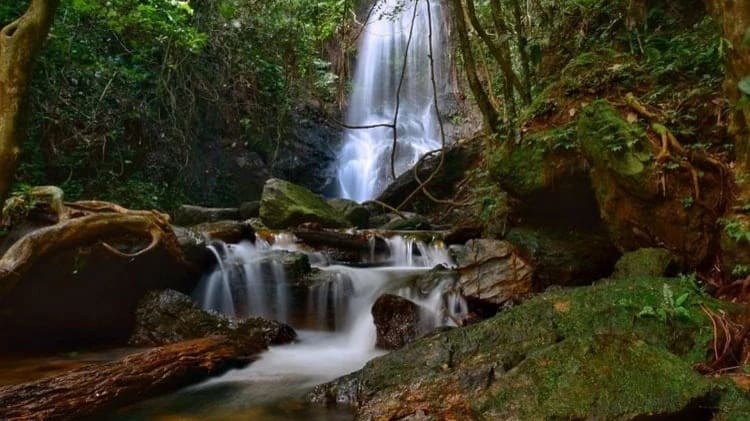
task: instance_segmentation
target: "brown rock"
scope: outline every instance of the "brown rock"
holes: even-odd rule
[[[520,256],[515,246],[505,241],[481,239],[467,241],[465,250],[457,255],[456,259],[459,266],[459,277],[458,286],[466,298],[499,306],[506,302],[533,292],[533,267]]]
[[[372,308],[372,312],[377,332],[377,340],[376,345],[381,348],[391,350],[398,349],[417,338],[420,334],[420,313],[419,306],[408,300],[398,296],[387,294],[379,297]]]

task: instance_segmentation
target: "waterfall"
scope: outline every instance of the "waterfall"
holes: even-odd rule
[[[346,122],[350,126],[368,126],[393,123],[398,104],[398,115],[396,127],[398,145],[396,149],[395,170],[397,176],[412,167],[425,153],[440,147],[441,141],[438,117],[435,107],[430,65],[430,48],[428,3],[430,8],[432,24],[432,45],[435,80],[439,90],[445,86],[447,60],[442,51],[445,35],[442,8],[439,1],[380,0],[362,32]],[[341,196],[360,202],[375,198],[392,180],[390,167],[393,133],[389,126],[365,129],[345,129],[343,146],[338,158],[338,177]]]
[[[194,295],[202,307],[237,317],[257,316],[289,323],[296,327],[353,333],[358,332],[366,337],[375,333],[365,326],[371,324],[370,307],[382,293],[395,292],[402,296],[415,299],[419,304],[430,308],[431,314],[442,314],[442,309],[452,307],[441,299],[448,288],[446,283],[432,286],[428,291],[411,291],[402,288],[396,292],[402,280],[411,278],[438,265],[452,266],[452,260],[442,242],[438,240],[428,243],[411,236],[396,236],[386,239],[390,258],[388,267],[359,269],[342,266],[328,266],[326,257],[317,252],[300,249],[293,234],[275,234],[271,244],[258,237],[254,244],[247,242],[231,245],[218,242],[208,247],[219,261],[217,267],[203,278]],[[283,261],[294,253],[304,252],[319,274],[316,281],[289,279]]]

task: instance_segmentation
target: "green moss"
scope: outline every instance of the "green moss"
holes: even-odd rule
[[[498,146],[489,153],[488,166],[490,176],[504,188],[519,196],[526,196],[550,186],[558,169],[562,156],[552,157],[558,152],[562,153],[577,148],[574,126],[566,125],[530,135],[521,143],[517,145],[507,142]]]
[[[265,225],[273,229],[283,229],[297,226],[304,223],[317,223],[329,228],[336,228],[347,227],[349,223],[327,203],[319,196],[300,186],[278,179],[271,179],[266,182],[261,200],[260,217]]]
[[[584,152],[594,167],[612,173],[617,181],[635,191],[641,190],[641,184],[649,173],[651,166],[647,164],[653,157],[647,141],[644,129],[637,125],[629,123],[622,118],[616,109],[605,100],[598,100],[584,108],[583,112],[578,122],[578,137]]]
[[[631,55],[617,52],[611,49],[600,49],[598,50],[584,52],[573,59],[564,69],[560,80],[562,89],[567,95],[588,94],[599,92],[614,84],[627,89],[633,89],[642,76],[642,72]]]
[[[674,258],[668,250],[657,248],[645,248],[627,253],[616,263],[614,277],[619,278],[627,278],[637,276],[663,276],[668,274],[670,267],[674,265]]]
[[[672,414],[692,408],[696,401],[714,398],[721,390],[718,383],[695,372],[691,366],[705,360],[712,335],[711,325],[700,306],[731,311],[727,305],[706,297],[686,278],[679,279],[640,277],[620,280],[606,280],[589,287],[546,293],[487,321],[464,329],[457,329],[417,341],[398,351],[370,362],[359,374],[360,417],[377,416],[388,418],[398,411],[403,416],[409,404],[430,413],[456,412],[455,402],[466,402],[468,413],[481,414],[488,419],[630,419],[639,415]],[[666,320],[639,316],[644,307],[661,305],[665,288],[677,296],[686,294],[684,305],[687,315]],[[411,397],[409,402],[402,401],[405,393]]]
[[[625,336],[594,336],[567,339],[530,356],[499,383],[491,399],[486,400],[480,410],[495,419],[590,419],[629,419],[642,414],[666,414],[678,412],[689,405],[694,398],[704,396],[710,392],[711,382],[692,370],[689,364],[665,350],[651,346],[640,340]]]

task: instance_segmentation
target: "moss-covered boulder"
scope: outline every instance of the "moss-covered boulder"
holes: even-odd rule
[[[418,340],[395,352],[371,361],[361,370],[336,382],[318,387],[308,398],[329,403],[348,400],[356,406],[357,419],[405,419],[419,415],[420,419],[515,420],[586,419],[609,420],[649,419],[660,416],[673,416],[677,419],[710,419],[713,414],[729,419],[747,407],[748,396],[727,383],[699,375],[692,367],[706,357],[712,335],[711,323],[700,306],[731,311],[727,306],[703,295],[689,279],[645,278],[606,280],[589,287],[546,293],[484,322],[462,329],[456,329]],[[646,308],[664,309],[664,318],[646,315]],[[730,395],[733,405],[722,405],[722,398]]]
[[[315,223],[327,228],[342,228],[351,225],[345,220],[343,215],[337,212],[323,198],[300,186],[278,179],[270,179],[265,184],[261,200],[260,217],[266,226],[273,229],[284,229],[297,226],[304,223]]]
[[[667,250],[659,248],[646,248],[626,253],[617,261],[613,277],[618,278],[627,278],[639,276],[648,276],[655,277],[666,276],[674,273],[677,268],[677,263],[673,255]]]

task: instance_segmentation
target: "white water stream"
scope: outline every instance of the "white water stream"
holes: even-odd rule
[[[465,302],[451,290],[451,279],[438,279],[432,283],[417,285],[413,280],[435,266],[453,266],[448,252],[439,241],[428,243],[415,239],[396,236],[388,239],[387,266],[360,268],[328,264],[324,255],[298,247],[293,236],[278,233],[271,244],[257,237],[255,245],[248,242],[235,245],[216,243],[210,247],[219,261],[215,270],[204,277],[194,295],[202,307],[238,317],[259,316],[287,322],[298,331],[298,340],[291,344],[272,347],[245,369],[231,371],[224,375],[165,397],[149,401],[130,409],[114,419],[148,419],[155,414],[174,416],[190,415],[199,419],[247,419],[278,420],[301,419],[340,420],[351,419],[351,414],[340,408],[332,412],[324,408],[304,406],[298,399],[315,386],[358,370],[370,360],[387,352],[376,348],[376,330],[371,310],[378,297],[386,293],[397,294],[421,306],[419,327],[424,333],[440,326],[451,325],[466,314]],[[291,252],[304,252],[319,272],[314,284],[299,285],[284,268],[290,268]],[[283,405],[302,405],[297,412]]]
[[[441,146],[441,139],[431,77],[430,50],[430,19],[432,23],[432,45],[435,80],[439,90],[444,86],[447,75],[447,61],[442,50],[444,44],[443,11],[439,1],[430,1],[431,20],[427,13],[428,1],[381,0],[362,32],[346,121],[349,126],[365,127],[393,123],[396,116],[398,143],[394,164],[396,175],[400,175],[414,165],[422,155]],[[347,129],[344,134],[344,145],[338,157],[338,177],[341,196],[360,202],[375,198],[393,180],[390,165],[394,131],[389,126],[364,129]],[[412,30],[412,20],[416,6],[416,14]]]

